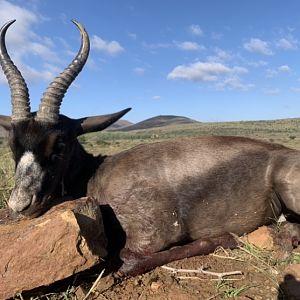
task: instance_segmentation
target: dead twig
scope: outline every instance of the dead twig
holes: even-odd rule
[[[97,285],[102,277],[104,273],[105,269],[103,269],[97,278],[92,286],[88,292],[82,300],[86,300],[94,290]]]
[[[213,254],[208,254],[211,256],[223,259],[226,259],[238,261],[244,262],[246,261],[242,259],[237,257],[225,256],[212,253]]]
[[[176,278],[181,279],[188,279],[195,280],[206,281],[210,280],[208,281],[217,281],[221,280],[219,278],[207,279],[195,276],[179,276]],[[238,278],[240,279],[232,278],[222,278],[222,281],[239,281],[245,279],[243,278]]]
[[[242,275],[244,274],[240,271],[222,272],[221,273],[217,272],[206,271],[203,267],[201,267],[197,269],[178,269],[166,266],[163,266],[161,267],[172,272],[173,273],[193,273],[207,275],[214,276],[218,278],[219,279],[223,279],[223,277],[231,276],[236,275]]]

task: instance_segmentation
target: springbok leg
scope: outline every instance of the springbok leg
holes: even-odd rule
[[[135,253],[128,249],[124,248],[121,252],[120,256],[124,263],[123,264],[119,271],[125,275],[131,276],[135,276],[146,272],[157,267],[168,263],[175,260],[181,259],[198,255],[204,255],[208,254],[212,252],[219,246],[226,248],[235,248],[238,244],[232,235],[228,234],[225,234],[219,237],[208,239],[199,239],[188,244],[182,246],[178,246],[170,249],[148,255],[143,255],[139,253]]]

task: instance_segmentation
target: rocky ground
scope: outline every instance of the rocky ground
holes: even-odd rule
[[[283,263],[277,266],[273,266],[271,262],[266,263],[240,250],[230,251],[219,250],[217,254],[200,257],[195,257],[171,263],[167,266],[178,270],[173,271],[163,268],[157,268],[151,272],[137,277],[123,280],[118,278],[114,275],[109,275],[101,279],[99,284],[95,288],[93,295],[90,299],[168,299],[172,300],[199,299],[222,299],[226,298],[245,299],[300,299],[300,282],[296,280],[300,275],[300,267],[296,262],[290,265]],[[76,294],[79,300],[88,290],[82,285],[77,290]],[[204,273],[189,272],[185,273],[178,272],[181,269],[199,270],[204,269]],[[222,274],[241,271],[242,275],[221,276]],[[219,277],[212,274],[217,272]]]
[[[278,299],[300,299],[300,247],[296,245],[298,241],[293,240],[294,250],[289,236],[287,240],[286,229],[283,234],[280,228],[272,228],[272,230],[263,227],[242,241],[239,249],[232,250],[218,249],[213,254],[195,257],[173,262],[164,267],[159,267],[154,270],[143,275],[131,278],[122,278],[116,273],[99,276],[104,267],[103,265],[97,266],[91,271],[85,272],[68,280],[55,285],[43,291],[39,291],[40,295],[34,294],[22,294],[23,299],[108,299],[112,300],[121,299],[152,299],[189,300],[198,299],[202,300],[219,299],[253,299],[257,300]],[[64,292],[55,294],[54,292],[59,290]],[[289,234],[294,230],[289,228]],[[185,273],[183,269],[188,269]]]

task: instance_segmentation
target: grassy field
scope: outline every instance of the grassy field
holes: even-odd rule
[[[218,123],[200,123],[184,125],[176,125],[145,130],[141,130],[126,132],[113,132],[107,131],[89,134],[79,137],[80,141],[89,152],[95,154],[102,154],[109,155],[120,151],[125,150],[142,143],[148,143],[177,138],[207,135],[224,135],[243,136],[257,138],[282,144],[300,150],[300,119],[283,119],[285,120],[267,121],[230,122]],[[14,166],[8,146],[5,139],[0,139],[0,207],[4,207],[13,186],[13,174]]]

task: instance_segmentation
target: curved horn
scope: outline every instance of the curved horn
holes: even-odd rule
[[[86,62],[88,57],[90,46],[89,38],[88,34],[84,28],[79,22],[72,20],[73,23],[79,28],[81,35],[81,47],[78,53],[70,65],[57,77],[53,81],[48,87],[43,95],[39,109],[36,116],[36,120],[54,123],[58,122],[59,116],[59,110],[64,96],[67,90],[71,84],[75,79],[82,69]]]
[[[5,37],[7,29],[17,20],[12,20],[3,25],[3,26],[0,30],[0,64],[8,81],[9,86],[11,91],[12,115],[12,122],[24,121],[30,118],[30,103],[28,89],[25,81],[23,77],[17,67],[15,66],[7,52],[5,41]]]

